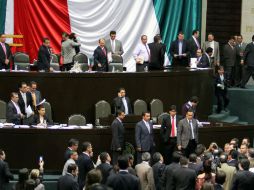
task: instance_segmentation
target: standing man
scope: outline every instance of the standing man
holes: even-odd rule
[[[227,72],[229,79],[229,85],[232,86],[234,85],[234,72],[236,61],[236,48],[234,47],[235,45],[234,36],[231,36],[227,44],[224,46],[223,53],[225,69],[226,73]]]
[[[241,66],[241,61],[243,60],[243,56],[245,49],[247,45],[247,43],[243,42],[243,38],[242,35],[238,35],[240,36],[237,36],[237,42],[235,47],[236,49],[236,56],[235,73],[235,85],[240,87],[241,83],[244,73],[243,74],[244,69],[242,64]]]
[[[153,131],[153,127],[151,122],[150,124],[150,112],[143,112],[142,115],[142,120],[136,124],[135,133],[135,137],[137,149],[137,162],[138,164],[141,163],[141,157],[142,153],[147,152],[152,153],[154,149],[155,144],[153,138],[154,136]]]
[[[114,62],[114,57],[117,56],[121,57],[124,52],[122,45],[122,42],[121,41],[116,39],[116,31],[110,31],[110,39],[106,40],[106,41],[105,45],[108,51],[112,53],[112,60],[113,58],[112,62]]]
[[[189,49],[187,41],[184,39],[184,35],[183,32],[180,31],[178,34],[178,39],[172,42],[170,46],[170,53],[173,58],[172,62],[172,66],[177,67],[187,67],[189,64],[189,57],[188,59],[189,53]]]
[[[119,88],[118,93],[118,95],[115,99],[114,97],[113,104],[113,111],[116,115],[117,113],[117,111],[120,110],[124,112],[126,114],[124,115],[132,114],[132,109],[129,97],[126,97],[126,92],[124,88]]]
[[[196,57],[196,53],[198,49],[202,49],[201,48],[199,41],[199,31],[197,30],[193,30],[192,35],[193,36],[189,39],[188,43],[189,43],[190,56],[191,58],[195,58]]]
[[[7,162],[5,162],[6,155],[4,151],[5,150],[0,149],[0,189],[2,190],[6,190],[11,189],[10,187],[9,180],[13,180],[14,178],[12,173],[11,173]]]
[[[67,161],[69,159],[72,152],[73,151],[77,152],[78,148],[79,142],[77,139],[73,139],[73,138],[68,141],[68,146],[64,154],[64,160]]]
[[[201,49],[198,49],[197,52],[197,67],[202,68],[209,68],[211,65],[211,60],[210,58],[212,54],[213,50],[211,47],[208,47],[205,52],[205,53],[202,54],[201,58],[199,57]]]
[[[10,47],[6,42],[5,44],[6,40],[6,39],[4,34],[0,34],[0,70],[5,69],[10,69],[10,63],[12,55],[11,52]]]
[[[220,64],[220,56],[219,43],[216,41],[214,41],[214,35],[211,33],[209,33],[208,36],[208,41],[205,41],[203,45],[203,51],[206,51],[207,48],[210,47],[213,49],[213,52],[211,56],[211,66],[214,70],[215,68],[215,66],[219,66]]]
[[[79,190],[83,190],[84,186],[85,186],[87,173],[91,170],[94,169],[94,165],[91,158],[93,154],[92,150],[92,146],[90,142],[84,142],[82,145],[82,153],[79,155],[77,163],[78,165],[79,173],[78,178]]]
[[[176,115],[176,107],[175,105],[171,105],[169,112],[169,115],[165,115],[163,118],[161,126],[161,136],[163,140],[165,148],[164,150],[165,164],[169,165],[172,161],[172,155],[175,150],[176,150],[177,140],[177,125],[180,119],[178,115]]]
[[[57,185],[57,189],[60,190],[78,190],[79,188],[78,184],[76,180],[76,176],[77,177],[79,172],[78,169],[77,165],[75,164],[70,164],[67,169],[67,171],[66,175],[61,176],[58,181]]]
[[[150,60],[150,51],[149,47],[147,43],[147,37],[146,35],[142,35],[141,38],[141,43],[139,43],[134,51],[133,55],[136,62],[136,72],[142,72],[147,69],[148,69],[149,64]]]
[[[17,93],[13,92],[11,94],[11,101],[8,103],[7,108],[6,114],[7,122],[10,123],[14,123],[16,125],[20,125],[22,124],[22,120],[24,117],[24,115],[22,113],[18,103],[19,97]]]
[[[148,45],[150,50],[151,56],[151,60],[149,64],[149,70],[163,70],[164,60],[166,50],[166,46],[162,43],[161,42],[161,37],[158,33],[155,37],[154,35],[154,42],[149,44]]]
[[[254,78],[254,34],[252,37],[252,42],[247,45],[245,51],[244,50],[243,60],[241,62],[242,65],[244,65],[244,74],[241,85],[241,88],[246,88],[245,86],[252,75],[253,80]]]
[[[82,45],[78,42],[74,42],[73,40],[69,39],[69,35],[67,33],[63,33],[62,38],[63,36],[63,39],[61,47],[61,53],[63,57],[63,70],[69,71],[72,68],[73,64],[73,58],[76,54],[75,48],[76,46],[80,46]]]
[[[125,142],[124,139],[124,134],[125,130],[122,122],[125,116],[125,114],[123,111],[119,110],[117,113],[117,115],[116,119],[112,122],[111,126],[112,130],[112,138],[111,147],[113,158],[113,165],[117,164],[117,159],[119,155],[121,155],[124,149]]]
[[[47,38],[43,38],[43,43],[40,47],[38,53],[38,60],[37,65],[38,71],[44,71],[48,72],[50,71],[51,53],[49,46],[50,46],[50,40]]]
[[[192,117],[196,118],[196,108],[198,104],[199,101],[197,96],[192,96],[189,101],[185,103],[182,107],[182,116],[184,117],[186,115],[187,111],[191,109],[194,114],[194,116]]]
[[[94,67],[96,71],[107,72],[108,70],[108,65],[107,52],[108,52],[106,47],[105,46],[105,41],[102,37],[100,40],[99,38],[99,45],[94,51],[94,55],[93,53],[94,59]]]
[[[186,118],[183,119],[179,121],[177,131],[177,144],[178,150],[179,150],[183,151],[184,155],[188,158],[191,153],[195,153],[195,151],[198,141],[198,125],[197,120],[193,118],[194,114],[192,110],[188,110],[186,114]]]
[[[37,91],[37,83],[35,81],[31,81],[30,84],[30,90],[33,100],[33,105],[36,107],[41,101],[42,100],[41,93],[38,89]]]

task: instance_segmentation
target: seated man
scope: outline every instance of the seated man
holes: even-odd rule
[[[7,122],[9,123],[13,123],[17,125],[18,125],[22,124],[22,120],[25,116],[22,113],[18,103],[19,97],[17,93],[13,92],[11,94],[11,99],[7,106],[7,110],[6,114]]]
[[[202,54],[203,55],[199,58],[198,56],[197,60],[198,59],[197,67],[202,68],[209,68],[211,65],[210,57],[211,57],[213,50],[211,47],[208,47],[206,50],[206,52]],[[197,51],[197,57],[200,52],[201,54],[201,51],[203,50],[199,49]]]
[[[126,92],[124,88],[119,88],[118,93],[118,97],[114,98],[113,103],[113,109],[112,109],[114,114],[117,114],[117,110],[121,110],[121,111],[125,112],[125,115],[132,114],[132,109],[130,101],[130,99],[124,95],[126,95]]]

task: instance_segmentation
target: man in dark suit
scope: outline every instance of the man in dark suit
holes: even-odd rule
[[[78,180],[79,186],[79,190],[83,190],[86,180],[87,173],[91,170],[94,169],[94,165],[92,160],[91,159],[92,154],[93,156],[92,147],[92,146],[90,142],[84,142],[82,145],[82,153],[80,154],[77,162],[79,171]]]
[[[131,103],[129,97],[126,97],[126,92],[124,88],[119,88],[118,93],[118,95],[115,99],[114,97],[113,104],[113,114],[114,112],[117,116],[117,111],[120,110],[124,112],[126,114],[124,115],[132,114],[132,110]]]
[[[124,149],[125,143],[124,138],[124,134],[125,130],[122,122],[123,118],[124,120],[125,114],[124,112],[120,110],[117,114],[118,115],[114,121],[113,121],[111,125],[112,131],[112,138],[111,147],[113,158],[113,165],[117,164],[117,159],[119,155],[121,155]]]
[[[245,86],[252,75],[253,80],[254,78],[254,34],[252,37],[252,42],[247,45],[244,52],[243,56],[243,60],[241,62],[242,65],[244,65],[244,74],[241,85],[241,88],[246,88]]]
[[[198,49],[202,49],[201,48],[199,41],[199,31],[197,30],[193,30],[192,35],[193,36],[189,39],[188,44],[190,52],[190,56],[191,58],[196,57],[196,53]]]
[[[184,38],[184,34],[181,32],[179,32],[178,35],[178,39],[172,42],[170,46],[170,53],[173,58],[172,62],[172,66],[177,67],[187,67],[189,64],[189,49],[187,41]]]
[[[102,152],[99,157],[100,157],[101,163],[101,164],[97,166],[97,170],[98,169],[101,171],[102,175],[102,179],[101,183],[104,184],[106,184],[107,178],[109,177],[110,173],[113,168],[111,164],[110,166],[111,159],[110,155],[106,152]]]
[[[93,53],[94,59],[94,69],[97,71],[107,72],[108,70],[108,65],[107,50],[105,46],[105,40],[103,39],[99,39],[99,45],[94,51],[94,55]]]
[[[115,175],[111,175],[108,177],[106,185],[110,187],[115,190],[139,190],[139,179],[135,176],[127,172],[128,164],[128,158],[125,156],[120,156],[118,159],[119,173],[118,173]]]
[[[72,152],[73,151],[77,151],[79,143],[80,142],[76,139],[72,139],[74,138],[70,139],[68,142],[68,146],[65,152],[64,157],[65,162],[69,159]]]
[[[5,34],[0,34],[0,70],[5,69],[10,69],[10,63],[12,55],[10,48],[10,47],[6,42],[5,44],[6,39],[4,35]]]
[[[143,112],[142,115],[142,120],[136,124],[135,131],[135,138],[137,150],[137,162],[138,164],[141,163],[141,156],[143,152],[149,152],[150,154],[153,152],[155,145],[153,138],[154,136],[153,131],[153,127],[151,122],[150,124],[150,113],[148,112]]]
[[[226,179],[226,173],[223,171],[217,171],[216,174],[215,179],[214,190],[224,190],[223,185]]]
[[[11,101],[8,103],[7,108],[6,114],[7,122],[10,123],[14,123],[16,125],[20,125],[22,122],[23,117],[24,119],[24,115],[22,114],[19,106],[18,103],[19,98],[17,93],[13,92],[11,94]]]
[[[8,163],[4,161],[6,157],[4,150],[0,149],[0,189],[3,190],[7,190],[11,189],[10,187],[9,180],[13,180],[14,179],[13,175],[10,171],[9,168]]]
[[[149,44],[148,44],[150,51],[150,55],[149,70],[163,70],[165,51],[166,53],[166,46],[162,43],[161,42],[161,38],[159,34],[158,33],[155,37],[154,35],[154,42]]]
[[[34,108],[33,103],[32,96],[30,92],[28,92],[28,88],[26,83],[24,82],[22,82],[19,86],[19,91],[18,93],[19,99],[18,103],[22,114],[26,116],[24,119],[23,124],[29,124],[31,122],[32,116],[33,114],[34,116],[34,111],[33,113]],[[31,109],[30,112],[32,109],[32,113],[27,113],[29,107],[29,105]]]
[[[174,170],[174,172],[171,179],[170,185],[168,189],[170,189],[175,190],[173,189],[179,190],[177,189],[186,190],[195,190],[196,178],[196,172],[193,170],[188,168],[188,159],[185,157],[181,157],[180,160],[180,165],[181,165],[178,169]]]
[[[166,166],[165,165],[163,162],[164,161],[162,156],[159,152],[155,152],[157,153],[154,153],[153,157],[153,161],[154,165],[152,167],[153,171],[154,181],[156,188],[156,190],[160,190],[162,189],[161,184],[160,182]]]
[[[52,125],[53,123],[48,117],[47,119],[45,107],[43,105],[39,105],[38,107],[37,105],[37,111],[38,113],[34,115],[32,123],[33,125],[37,125],[47,127],[47,125]]]
[[[231,36],[228,42],[224,47],[223,51],[224,63],[225,71],[227,72],[229,79],[229,83],[232,87],[234,84],[234,72],[236,61],[236,51],[234,38],[235,37]]]
[[[78,184],[75,178],[78,174],[78,168],[76,164],[70,164],[67,169],[67,174],[65,175],[60,177],[57,184],[57,190],[78,190],[79,188]]]
[[[185,103],[182,107],[182,116],[185,117],[187,112],[187,111],[191,109],[192,110],[194,114],[194,118],[197,118],[196,112],[196,108],[199,102],[198,97],[196,96],[192,96],[189,101]]]
[[[209,68],[211,65],[210,57],[211,57],[213,50],[211,47],[208,47],[205,52],[205,54],[204,52],[200,58],[198,56],[197,61],[197,67],[202,68]],[[199,52],[203,50],[199,49],[197,50],[197,54],[201,53]]]
[[[183,119],[179,121],[177,131],[177,142],[178,150],[182,151],[186,157],[189,157],[190,154],[195,152],[196,147],[198,142],[198,125],[197,120],[193,118],[194,114],[192,110],[188,110],[188,111],[186,114],[186,118]]]
[[[50,65],[51,59],[50,61],[51,52],[49,47],[50,43],[50,40],[47,38],[43,38],[43,43],[40,47],[38,53],[38,60],[37,65],[38,71],[46,71],[46,72],[50,71]]]
[[[189,155],[189,159],[188,168],[193,169],[196,173],[198,176],[200,173],[203,169],[203,163],[197,163],[197,155],[193,153]]]
[[[217,108],[216,113],[220,113],[222,109],[222,104],[224,110],[227,111],[227,107],[229,103],[229,98],[227,96],[227,87],[228,85],[227,76],[228,75],[224,74],[224,68],[221,66],[219,66],[218,69],[218,71],[215,78],[215,84],[214,89],[215,87],[215,93],[217,100]]]
[[[164,143],[164,152],[165,164],[171,164],[172,154],[176,149],[177,141],[177,125],[180,119],[178,115],[176,115],[176,107],[175,105],[171,105],[169,112],[169,115],[165,115],[162,120],[161,128],[160,132]]]
[[[254,188],[254,175],[253,173],[249,171],[249,167],[250,163],[249,160],[244,158],[245,159],[240,159],[238,166],[239,166],[239,170],[235,175],[233,181],[232,190],[253,190]]]

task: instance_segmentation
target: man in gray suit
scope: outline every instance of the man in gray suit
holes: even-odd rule
[[[232,86],[234,85],[234,77],[233,73],[235,68],[236,58],[236,50],[235,45],[234,36],[231,36],[228,41],[228,43],[224,46],[223,50],[224,64],[225,70],[228,76],[229,81],[229,85]]]
[[[137,162],[138,164],[141,163],[141,156],[143,152],[148,152],[151,154],[153,151],[155,144],[153,138],[153,127],[151,122],[150,124],[150,112],[146,112],[148,111],[142,113],[142,120],[136,124],[135,132],[135,136],[137,151]]]
[[[177,131],[177,146],[178,150],[181,150],[185,155],[188,158],[191,153],[195,153],[195,151],[198,141],[198,124],[197,120],[193,118],[194,114],[192,110],[190,110],[192,109],[188,110],[186,114],[186,118],[183,119],[179,121]]]
[[[208,41],[205,41],[203,45],[203,52],[205,52],[208,47],[209,47],[213,48],[213,52],[210,59],[211,59],[211,66],[214,70],[215,72],[215,67],[220,65],[220,57],[219,42],[215,41],[214,40],[214,35],[211,33],[209,33],[208,36]]]
[[[61,54],[63,57],[63,68],[64,72],[65,70],[69,71],[72,68],[73,64],[73,58],[76,54],[75,47],[82,45],[78,42],[74,42],[73,40],[69,39],[69,35],[66,33],[64,33],[63,36],[62,35],[64,41],[62,43],[61,50]]]
[[[241,64],[241,62],[243,59],[243,54],[245,49],[247,45],[247,43],[243,42],[243,38],[242,35],[238,35],[240,36],[237,36],[237,42],[235,47],[236,49],[236,57],[235,74],[235,84],[236,86],[240,86],[243,75],[244,68],[243,67]]]
[[[37,91],[37,83],[35,81],[31,81],[30,84],[30,90],[32,97],[33,101],[33,105],[35,106],[36,109],[36,107],[42,100],[41,93],[38,89]]]
[[[105,45],[108,51],[112,53],[112,60],[113,58],[112,62],[117,62],[117,59],[121,59],[121,55],[124,53],[122,45],[122,42],[116,39],[116,31],[110,31],[110,39],[106,40],[106,41]]]

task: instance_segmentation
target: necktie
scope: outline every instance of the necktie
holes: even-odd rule
[[[1,43],[3,50],[5,54],[5,58],[7,58],[6,49],[6,47],[4,43]]]
[[[104,47],[102,50],[105,56],[106,56],[106,51]]]
[[[191,128],[191,135],[190,139],[195,139],[194,134],[192,122],[193,121],[189,120],[189,124]]]
[[[171,125],[172,126],[171,133],[171,137],[175,137],[175,128],[174,117],[172,115],[171,120],[172,120]]]
[[[150,126],[148,122],[146,122],[146,126],[150,134]]]
[[[112,41],[112,47],[111,45],[112,49],[112,53],[116,52],[115,51],[115,41]]]

